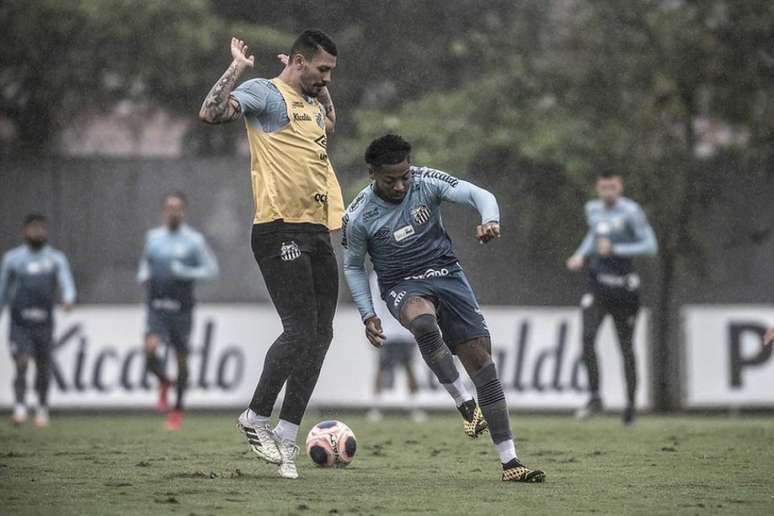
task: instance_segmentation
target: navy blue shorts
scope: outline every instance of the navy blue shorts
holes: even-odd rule
[[[11,321],[9,340],[11,354],[14,356],[18,354],[32,355],[41,353],[51,349],[53,340],[53,325],[49,324],[39,325],[21,325]]]
[[[444,341],[453,352],[456,345],[478,337],[489,337],[489,331],[473,291],[463,271],[459,270],[443,276],[420,279],[410,279],[401,281],[387,291],[385,301],[392,315],[398,320],[404,303],[411,297],[421,297],[430,300],[436,307],[439,325],[443,334]]]
[[[147,312],[147,319],[145,336],[147,337],[152,335],[156,336],[164,343],[174,348],[176,352],[189,353],[189,341],[192,325],[192,311],[186,310],[179,312],[173,312],[160,310],[149,308]]]

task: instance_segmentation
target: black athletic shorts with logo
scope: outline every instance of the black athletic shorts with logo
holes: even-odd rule
[[[385,302],[392,315],[398,320],[403,306],[409,297],[421,297],[431,300],[436,308],[439,325],[443,334],[444,341],[454,354],[456,344],[464,343],[477,337],[490,337],[489,331],[473,291],[463,271],[458,266],[456,270],[449,271],[445,268],[435,271],[428,271],[423,278],[404,279],[385,292]]]

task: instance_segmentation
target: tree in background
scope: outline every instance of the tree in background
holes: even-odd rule
[[[644,203],[660,239],[658,286],[654,302],[657,403],[664,408],[674,404],[678,386],[670,384],[679,357],[675,347],[678,311],[683,278],[701,274],[703,268],[701,226],[708,209],[722,209],[726,192],[720,188],[730,174],[753,179],[769,170],[774,151],[774,53],[774,3],[763,1],[632,1],[624,5],[614,0],[522,2],[503,30],[490,32],[488,60],[482,61],[482,70],[453,91],[435,92],[386,114],[367,110],[357,115],[361,137],[346,146],[352,160],[365,141],[387,128],[399,131],[417,144],[417,160],[456,170],[475,170],[483,166],[496,168],[512,185],[503,184],[507,198],[519,200],[519,224],[525,233],[520,240],[537,256],[554,260],[569,254],[582,232],[579,215],[582,196],[601,167],[620,170],[627,179],[627,190]]]

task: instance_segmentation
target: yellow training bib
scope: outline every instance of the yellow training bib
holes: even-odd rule
[[[344,208],[341,190],[327,154],[327,138],[325,130],[325,116],[322,106],[317,102],[310,103],[279,78],[270,80],[276,86],[285,101],[289,123],[276,132],[265,133],[246,123],[251,156],[251,178],[255,208],[254,223],[259,224],[281,219],[290,223],[311,223],[324,225],[330,230],[340,229]]]

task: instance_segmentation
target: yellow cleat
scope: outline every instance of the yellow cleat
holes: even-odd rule
[[[488,429],[488,425],[480,409],[474,400],[469,400],[462,404],[458,409],[462,415],[465,421],[463,427],[465,435],[472,439],[476,439]]]
[[[541,483],[545,481],[545,473],[540,470],[532,470],[521,464],[518,460],[514,460],[507,465],[507,469],[504,469],[502,475],[502,481],[511,482],[518,482]]]

